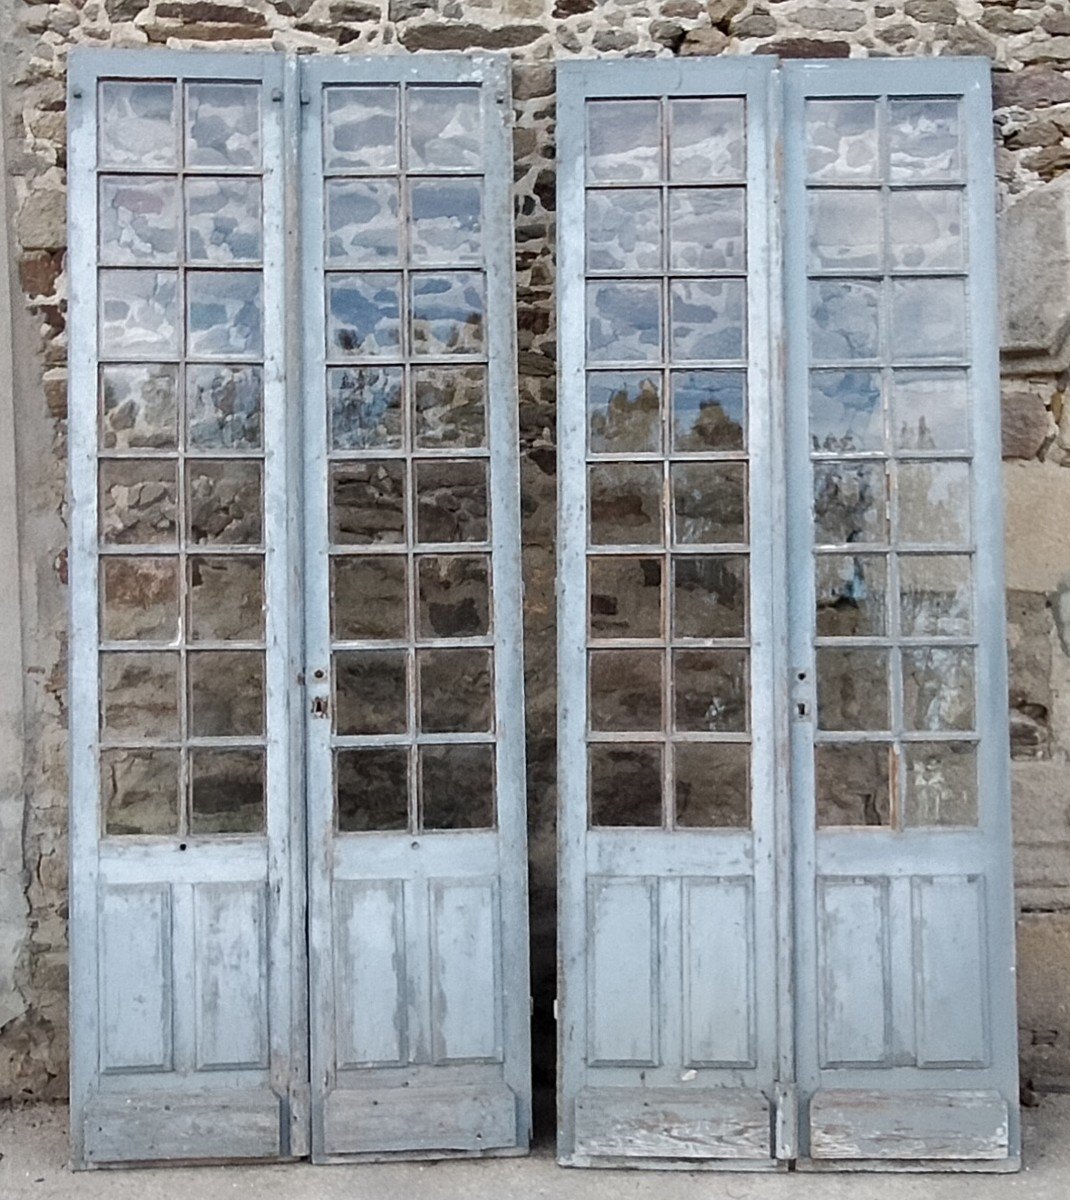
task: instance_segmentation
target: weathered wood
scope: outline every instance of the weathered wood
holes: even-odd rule
[[[732,1088],[708,1088],[692,1092],[681,1088],[588,1088],[580,1093],[575,1102],[576,1151],[579,1155],[685,1159],[689,1158],[768,1159],[772,1154],[769,1103],[761,1092]]]
[[[811,1156],[816,1159],[1005,1159],[1009,1151],[1008,1106],[997,1091],[921,1091],[884,1092],[848,1089],[817,1091],[810,1104]]]

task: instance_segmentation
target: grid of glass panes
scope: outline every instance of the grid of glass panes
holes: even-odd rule
[[[746,366],[745,105],[742,97],[589,100],[586,109],[586,363],[588,494],[588,762],[591,826],[742,827],[749,824],[749,698]]]
[[[968,826],[977,820],[968,335],[964,155],[958,99],[890,96],[874,99],[811,99],[806,110],[810,345],[810,427],[814,496],[817,721],[816,796],[818,825]]]
[[[347,85],[326,86],[323,104],[324,240],[333,722],[337,821],[340,832],[480,828],[494,826],[494,712],[483,214],[481,90],[468,85]]]
[[[106,834],[193,835],[260,832],[264,829],[265,705],[262,394],[263,372],[261,85],[257,82],[104,80],[99,84],[98,207],[100,758],[103,830]]]

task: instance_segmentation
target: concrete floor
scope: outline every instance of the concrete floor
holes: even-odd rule
[[[564,1170],[554,1164],[549,1146],[539,1148],[531,1158],[479,1162],[317,1167],[301,1164],[279,1166],[134,1170],[71,1174],[66,1165],[66,1108],[30,1108],[0,1113],[0,1200],[79,1200],[102,1196],[112,1200],[246,1200],[440,1200],[790,1200],[980,1200],[1003,1197],[1021,1200],[1070,1200],[1070,1096],[1043,1096],[1038,1107],[1024,1111],[1026,1167],[1020,1174],[1004,1176],[919,1176],[901,1175],[827,1176],[595,1171]]]

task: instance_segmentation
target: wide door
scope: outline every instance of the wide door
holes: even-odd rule
[[[510,94],[506,69],[497,59],[448,57],[309,61],[303,78],[302,187],[306,548],[310,933],[314,1157],[515,1153],[529,1142],[530,1098],[518,460],[512,256]]]

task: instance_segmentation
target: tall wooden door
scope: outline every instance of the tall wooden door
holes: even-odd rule
[[[1018,1139],[993,253],[993,182],[987,64],[958,61],[787,64],[758,59],[563,66],[559,114],[561,250],[560,779],[561,812],[560,1159],[578,1165],[1007,1170],[1017,1164]]]

